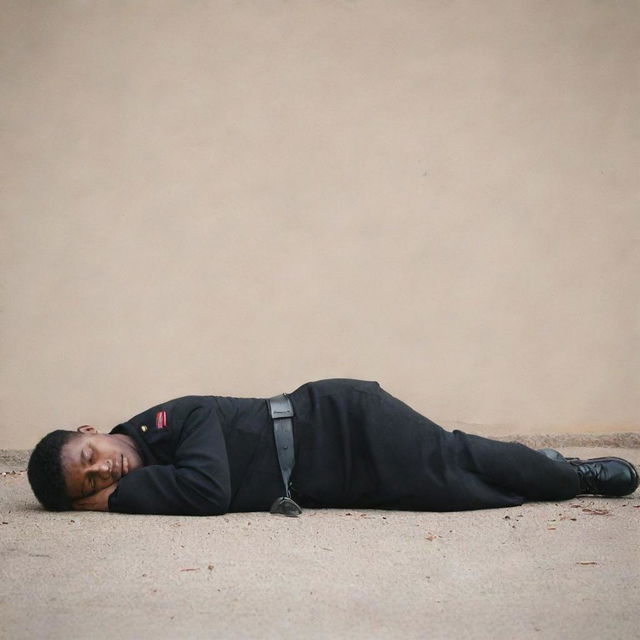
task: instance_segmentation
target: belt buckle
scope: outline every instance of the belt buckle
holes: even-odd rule
[[[302,512],[301,507],[291,498],[284,496],[276,499],[270,509],[270,514],[278,514],[290,517],[298,517]]]

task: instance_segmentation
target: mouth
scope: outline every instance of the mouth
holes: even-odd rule
[[[119,464],[117,464],[116,460],[113,460],[111,464],[111,472],[112,480],[115,482],[119,481],[121,477],[125,474],[124,467],[124,457],[121,453]]]

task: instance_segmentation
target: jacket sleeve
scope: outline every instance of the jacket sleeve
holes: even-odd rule
[[[219,515],[227,512],[231,498],[230,475],[224,436],[215,407],[209,406],[196,407],[188,416],[183,426],[174,456],[173,464],[163,465],[151,465],[140,468],[121,478],[116,489],[109,498],[109,510],[128,513],[182,515]]]

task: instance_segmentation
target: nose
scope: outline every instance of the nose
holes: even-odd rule
[[[111,472],[111,460],[102,460],[95,463],[94,469],[99,475],[101,477],[105,477],[110,476]]]

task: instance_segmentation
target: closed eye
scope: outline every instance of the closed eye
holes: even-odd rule
[[[83,497],[89,496],[96,492],[96,484],[95,477],[92,473],[91,475],[87,474],[85,482],[85,488],[88,481],[88,490],[85,491]]]
[[[82,456],[86,465],[91,465],[93,458],[93,450],[90,448],[85,448],[82,452]],[[95,476],[92,473],[88,474],[89,486],[90,490],[84,495],[90,495],[95,492],[96,488]]]

